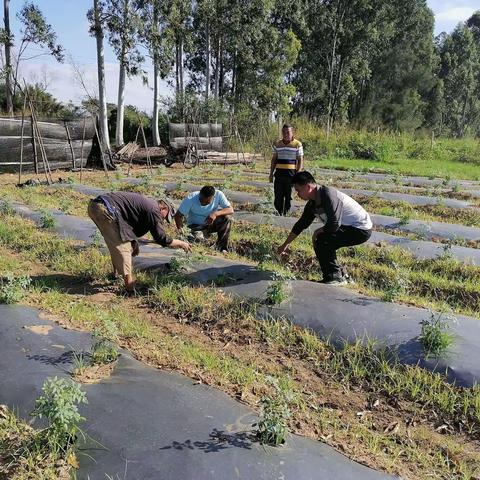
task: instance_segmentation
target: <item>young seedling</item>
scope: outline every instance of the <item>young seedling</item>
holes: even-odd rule
[[[94,232],[90,236],[91,242],[91,246],[95,248],[101,248],[103,245],[103,237],[97,227]]]
[[[31,416],[48,419],[49,425],[44,432],[46,440],[51,450],[56,453],[64,452],[75,443],[76,438],[79,431],[79,424],[85,419],[79,414],[78,405],[88,403],[85,392],[81,390],[80,386],[72,381],[55,377],[56,378],[48,378],[45,382],[42,389],[43,393],[36,401],[36,406]]]
[[[266,293],[266,298],[265,302],[269,305],[278,305],[287,300],[288,296],[288,290],[287,292],[288,284],[288,278],[280,273],[275,273],[273,282],[268,286]]]
[[[119,354],[118,349],[112,342],[118,339],[118,329],[116,325],[112,320],[104,319],[101,326],[94,329],[93,336],[93,341],[90,352],[92,364],[105,364],[113,362],[117,359]]]
[[[261,408],[260,419],[257,425],[256,435],[262,444],[273,446],[278,446],[285,443],[288,430],[288,421],[291,415],[290,406],[294,399],[294,394],[288,387],[281,385],[277,378],[272,377],[268,377],[267,381],[273,389],[272,395],[265,395],[260,401]]]
[[[78,353],[74,352],[73,355],[73,375],[81,377],[85,374],[85,372],[89,365],[89,361],[86,355],[82,352]]]
[[[453,318],[449,317],[444,318],[443,313],[439,313],[431,312],[430,319],[422,320],[421,322],[421,333],[419,339],[423,347],[426,358],[433,357],[439,357],[444,354],[453,343],[454,339],[453,335],[449,332],[450,326],[450,322],[455,320]]]
[[[16,213],[10,201],[8,200],[1,200],[0,203],[0,214],[5,215],[12,216]]]
[[[384,292],[382,299],[387,302],[393,302],[399,297],[403,294],[407,292],[409,287],[409,283],[408,279],[404,276],[397,270],[395,276],[386,280],[383,288]],[[392,262],[392,268],[398,268],[395,262]]]
[[[41,212],[40,223],[41,228],[46,229],[52,229],[56,227],[57,225],[57,221],[50,211],[45,210]]]
[[[401,226],[405,226],[406,225],[410,222],[411,218],[409,214],[408,213],[404,213],[400,216],[398,224]]]
[[[31,280],[29,276],[20,276],[16,277],[14,274],[9,272],[2,278],[0,278],[0,304],[13,304],[19,302],[25,295],[31,283]]]

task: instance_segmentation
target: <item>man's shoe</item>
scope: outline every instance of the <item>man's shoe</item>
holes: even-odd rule
[[[340,278],[322,279],[320,283],[327,285],[336,285],[334,286],[344,285],[348,283],[347,279],[344,277],[338,277]]]

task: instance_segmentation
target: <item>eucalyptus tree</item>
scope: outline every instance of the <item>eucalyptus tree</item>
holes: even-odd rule
[[[124,126],[125,104],[125,85],[127,76],[131,77],[139,74],[146,75],[141,66],[145,59],[138,49],[139,37],[141,26],[141,5],[133,0],[106,0],[105,10],[106,18],[106,27],[108,31],[109,42],[114,50],[119,62],[119,77],[115,142],[117,147],[124,144],[124,137],[123,132]]]
[[[57,43],[57,36],[50,24],[48,24],[40,9],[34,4],[29,2],[25,3],[16,16],[20,24],[16,53],[12,52],[15,38],[10,29],[10,4],[9,0],[4,0],[4,24],[5,28],[1,32],[1,40],[5,47],[5,73],[6,95],[7,110],[9,114],[13,114],[13,106],[19,83],[18,75],[21,62],[25,60],[29,60],[44,55],[51,55],[59,62],[63,62],[64,58],[64,51],[62,46]],[[31,44],[35,44],[41,48],[41,52],[36,54],[27,56],[28,52],[28,48]]]
[[[469,132],[478,134],[480,130],[480,102],[478,96],[480,92],[480,52],[473,32],[464,24],[459,24],[451,34],[447,36],[440,46],[441,63],[440,76],[444,81],[446,109],[445,122],[455,136],[462,137]]]
[[[173,60],[172,56],[174,44],[171,36],[166,33],[167,27],[165,16],[165,5],[163,0],[137,0],[136,3],[140,13],[142,26],[139,33],[141,43],[145,46],[152,61],[153,67],[153,110],[152,129],[153,143],[156,147],[161,144],[159,129],[159,78],[165,79],[171,71]]]
[[[105,1],[101,0],[93,0],[93,8],[88,11],[87,16],[90,22],[90,33],[96,38],[97,56],[98,88],[99,94],[98,115],[101,141],[102,145],[105,150],[110,150],[107,107],[106,96],[105,70],[104,49],[103,45],[105,22]]]

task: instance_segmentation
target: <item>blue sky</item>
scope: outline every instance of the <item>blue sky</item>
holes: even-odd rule
[[[88,90],[95,94],[96,74],[96,49],[95,40],[89,36],[86,13],[93,3],[93,0],[34,0],[58,35],[59,42],[65,47],[67,53],[83,73]],[[20,74],[28,80],[47,78],[49,90],[60,100],[78,103],[85,95],[84,90],[76,80],[71,63],[68,58],[64,64],[59,64],[47,56],[42,56],[23,63]],[[450,31],[460,22],[466,20],[475,10],[480,9],[480,0],[427,0],[429,7],[433,10],[436,19],[435,32]],[[151,112],[152,108],[151,103],[152,91],[143,85],[139,78],[128,80],[126,92],[126,102]],[[118,69],[114,54],[109,47],[105,45],[107,92],[108,101],[116,102],[118,79]],[[23,6],[23,0],[12,0],[10,4],[12,29],[14,33],[19,26],[14,14]],[[28,56],[34,56],[41,53],[35,46],[28,51]],[[171,91],[164,82],[161,88],[161,94],[168,95]],[[147,71],[151,74],[151,66],[147,64]]]

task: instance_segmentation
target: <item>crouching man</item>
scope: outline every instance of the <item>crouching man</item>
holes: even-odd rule
[[[135,285],[132,264],[132,257],[137,256],[139,252],[138,238],[150,232],[155,242],[164,247],[179,248],[189,252],[192,248],[187,242],[170,238],[165,232],[163,225],[164,220],[170,222],[175,210],[169,201],[163,200],[156,201],[134,192],[113,192],[101,195],[90,201],[88,207],[88,214],[97,226],[103,237],[109,250],[113,266],[114,274],[118,273],[123,276],[126,291],[130,293],[134,291]]]
[[[357,202],[347,195],[331,187],[317,185],[313,176],[307,171],[296,173],[292,179],[292,183],[299,197],[307,202],[302,215],[293,227],[285,242],[277,248],[277,254],[282,255],[288,246],[300,233],[311,225],[316,217],[325,224],[316,230],[312,235],[313,246],[323,274],[322,283],[337,285],[346,283],[346,275],[344,269],[338,264],[336,252],[339,248],[361,244],[367,241],[371,236],[372,222],[369,215]]]
[[[232,217],[234,210],[224,194],[219,190],[215,190],[214,186],[205,186],[199,191],[190,193],[181,203],[174,217],[177,229],[182,229],[185,222],[191,232],[193,239],[200,240],[211,235],[213,233],[217,233],[216,248],[220,251],[227,251],[232,221]]]

